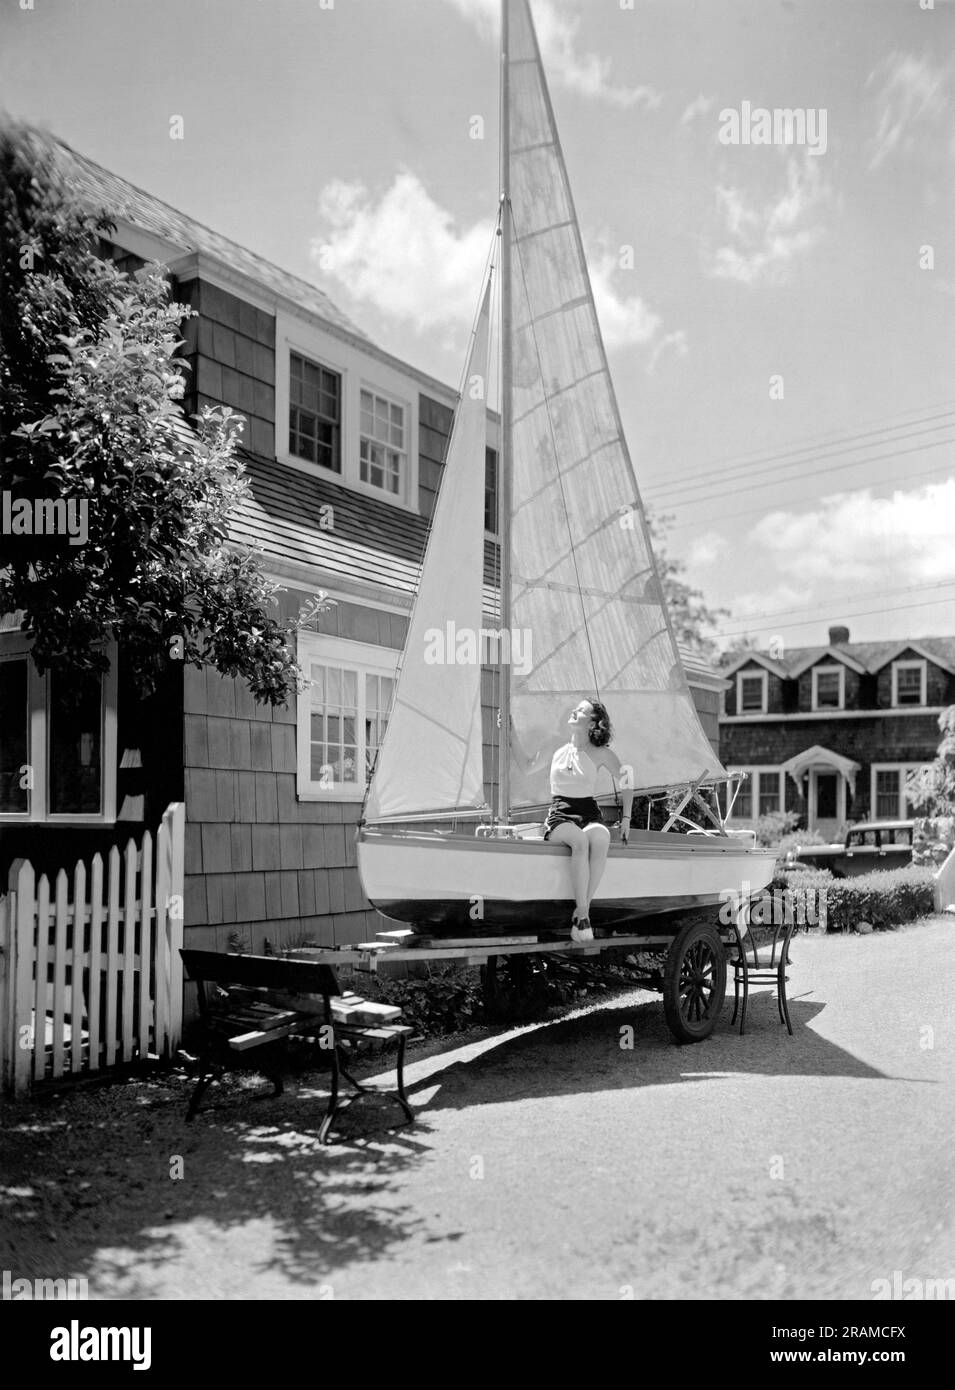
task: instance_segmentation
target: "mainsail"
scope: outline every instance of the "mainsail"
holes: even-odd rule
[[[567,715],[581,697],[600,695],[618,731],[614,746],[638,790],[671,786],[723,773],[696,713],[676,647],[608,369],[574,207],[527,0],[505,0],[505,156],[510,306],[504,323],[510,362],[510,626],[531,639],[532,659],[527,674],[511,671],[510,713],[517,744],[525,754],[565,742]],[[512,756],[509,803],[517,808],[549,801],[548,765],[527,776]]]
[[[490,281],[477,320],[421,575],[390,718],[379,753],[365,809],[365,821],[373,822],[417,814],[479,808],[485,805],[482,736],[480,646],[483,595],[485,450],[490,316]]]

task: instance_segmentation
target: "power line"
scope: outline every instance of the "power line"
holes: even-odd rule
[[[795,453],[800,453],[834,444],[880,431],[867,428],[863,433],[825,431],[815,435],[806,436],[803,445],[791,445],[775,454],[768,454],[762,449],[739,455],[729,455],[714,461],[714,467],[705,469],[693,476],[702,477],[719,472],[725,467],[730,468],[742,467],[788,457]],[[902,429],[907,425],[915,425],[941,417],[931,415],[923,416],[923,412],[938,410],[948,413],[955,409],[955,401],[941,401],[929,405],[891,415],[879,417],[871,422],[872,426],[884,425],[885,430]],[[649,478],[645,487],[651,491],[662,485],[665,489],[670,480]],[[906,422],[905,417],[911,415],[921,417]]]
[[[894,449],[887,453],[811,470],[800,474],[798,478],[780,479],[782,483],[801,482],[806,478],[834,474],[852,468],[906,456],[912,453],[923,452],[955,443],[955,436],[946,439],[913,446],[907,449]],[[675,499],[659,504],[665,507],[671,506],[679,508],[741,494],[759,487],[768,487],[770,483],[764,480],[736,488],[725,489],[712,493],[687,499]]]
[[[845,619],[852,619],[863,616],[880,615],[887,613],[948,603],[955,603],[955,596],[904,604],[859,611],[845,614]],[[742,629],[738,631],[723,631],[713,635],[717,636],[729,637],[744,635],[750,631],[766,631],[774,624],[764,624],[749,628]],[[812,618],[795,622],[788,622],[781,625],[790,628],[818,625],[820,618]]]
[[[714,475],[734,481],[739,477],[761,473],[779,471],[783,468],[798,468],[807,463],[840,456],[869,446],[853,443],[841,448],[818,452],[819,446],[812,446],[812,457],[805,459],[792,458],[778,466],[770,461],[763,466],[746,465],[732,470],[713,470]],[[955,412],[946,412],[941,415],[927,419],[945,419],[948,423],[932,425],[922,430],[907,429],[894,440],[885,442],[897,443],[948,428],[952,428],[955,421]],[[694,487],[708,475],[698,474],[672,485],[682,491]],[[904,427],[897,425],[887,429],[868,431],[856,437],[860,439],[899,431]],[[786,454],[773,456],[777,459],[786,459]],[[801,453],[811,452],[808,448],[795,451]],[[841,465],[849,468],[853,464]],[[650,497],[651,504],[656,499]],[[925,421],[915,421],[920,424]]]
[[[765,515],[774,510],[806,500],[801,498],[785,498],[775,502],[743,510],[737,510],[702,519],[677,522],[666,528],[664,539],[672,531],[680,530],[695,526],[706,525],[722,520],[739,518],[754,515]],[[952,474],[952,464],[943,464],[931,469],[907,475],[905,481],[910,482],[942,473]],[[840,489],[838,495],[842,496],[869,490],[877,484],[870,483]],[[810,501],[815,502],[822,499],[814,496]]]
[[[826,595],[826,604],[831,605],[873,599],[879,597],[932,590],[955,585],[955,578],[943,581],[936,581],[906,586],[899,586],[889,589],[848,594]],[[739,618],[740,622],[750,619],[770,619],[784,617],[788,614],[808,613],[814,605],[803,605],[787,609],[768,612],[756,613]],[[721,635],[727,635],[721,631]]]

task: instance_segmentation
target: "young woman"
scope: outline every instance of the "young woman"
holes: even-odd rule
[[[571,938],[575,941],[593,941],[593,931],[589,920],[590,906],[606,866],[610,843],[610,832],[603,822],[599,807],[594,797],[599,768],[606,768],[615,779],[621,775],[621,761],[608,746],[612,737],[612,729],[607,711],[599,702],[582,699],[569,717],[570,739],[556,750],[551,758],[550,785],[553,800],[545,820],[544,839],[568,846],[572,856],[571,870],[574,888],[575,906],[571,927]],[[621,838],[625,844],[628,840],[633,797],[633,788],[623,787],[622,792]],[[528,771],[541,762],[541,754],[523,760]]]

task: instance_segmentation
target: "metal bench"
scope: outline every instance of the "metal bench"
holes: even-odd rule
[[[331,1055],[331,1096],[319,1129],[319,1143],[326,1143],[339,1110],[359,1095],[382,1094],[397,1100],[409,1124],[415,1119],[404,1089],[404,1050],[411,1027],[401,1024],[369,1025],[333,1020],[332,1001],[342,995],[334,970],[328,965],[276,957],[182,949],[180,953],[188,978],[197,984],[201,1031],[196,1081],[185,1119],[193,1120],[204,1092],[214,1078],[251,1062],[274,1083],[274,1095],[282,1094],[288,1036],[316,1036]],[[346,1057],[364,1043],[387,1043],[397,1041],[397,1089],[392,1091],[359,1083],[345,1066]],[[356,1090],[352,1097],[340,1094],[342,1077]]]

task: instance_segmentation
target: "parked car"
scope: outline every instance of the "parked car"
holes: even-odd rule
[[[787,853],[785,864],[787,868],[811,867],[828,869],[837,877],[857,876],[871,871],[895,868],[910,864],[912,860],[914,821],[910,819],[866,822],[850,827],[843,842],[819,845],[796,846]]]

